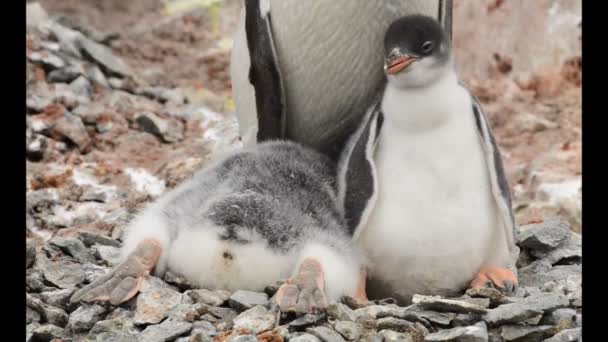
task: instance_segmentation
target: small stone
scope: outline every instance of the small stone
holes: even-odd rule
[[[47,281],[60,288],[65,289],[71,289],[82,283],[85,279],[85,275],[80,264],[63,259],[56,261],[51,261],[41,254],[37,255],[36,263],[37,267],[41,270],[44,277]]]
[[[562,308],[554,311],[544,316],[540,322],[544,325],[548,325],[557,326],[562,329],[567,329],[576,327],[576,317],[577,313],[576,310],[568,308]]]
[[[34,323],[27,324],[26,327],[26,342],[31,342],[31,339],[33,334],[36,329],[40,327],[40,324],[37,322],[32,322]]]
[[[438,331],[438,332],[430,334],[425,337],[424,341],[451,341],[458,342],[456,341],[471,342],[488,342],[488,332],[485,323],[480,322],[474,325],[465,327],[458,327],[451,329]]]
[[[524,304],[517,303],[503,305],[491,310],[483,317],[484,321],[491,325],[502,325],[506,323],[517,323],[537,316],[544,311],[539,310]]]
[[[167,282],[175,285],[182,290],[186,289],[190,289],[195,287],[195,285],[190,282],[186,277],[169,270],[165,272],[164,279]],[[184,297],[190,298],[192,298],[188,296]],[[208,305],[210,304],[204,303]]]
[[[96,66],[92,66],[92,67],[86,69],[86,75],[88,79],[97,84],[107,88],[109,85],[108,81],[102,71]]]
[[[40,297],[45,303],[55,307],[62,308],[64,309],[68,307],[69,299],[74,292],[74,289],[60,289],[62,290],[51,291],[47,291],[40,293]]]
[[[249,291],[239,290],[233,294],[229,299],[229,305],[236,310],[240,311],[244,311],[258,305],[267,306],[269,305],[268,296],[266,293],[262,293]]]
[[[103,314],[106,313],[106,309],[97,304],[89,305],[84,304],[70,314],[69,319],[69,326],[72,331],[77,332],[84,332],[88,331],[101,319]]]
[[[274,327],[276,318],[274,314],[264,307],[265,306],[258,305],[242,313],[234,319],[234,325],[233,329],[237,330],[242,329],[247,329],[253,333],[258,334],[264,331],[272,329]]]
[[[438,325],[447,326],[451,324],[452,320],[457,314],[451,313],[443,313],[432,311],[410,311],[408,310],[403,312],[400,316],[400,318],[414,322],[420,322],[428,326],[428,322],[434,323]]]
[[[85,231],[78,232],[78,237],[85,245],[89,247],[96,244],[100,245],[116,247],[120,247],[120,243],[116,240],[110,238],[106,236],[101,235]]]
[[[570,276],[580,276],[582,273],[581,265],[562,265],[552,266],[548,260],[542,259],[533,262],[529,265],[522,268],[518,271],[518,275],[520,286],[529,287],[535,287],[539,288],[549,281],[557,281],[564,280]]]
[[[547,220],[542,223],[528,225],[520,227],[520,232],[517,237],[518,244],[523,248],[535,250],[551,250],[567,239],[571,231],[569,225],[565,222],[552,219],[553,220]]]
[[[81,263],[87,263],[94,262],[95,260],[91,253],[81,241],[75,238],[63,237],[53,237],[49,242],[50,244],[55,246],[59,248],[63,252],[67,253],[73,257]]]
[[[231,320],[237,316],[237,314],[234,310],[230,308],[218,307],[208,307],[208,312],[214,316],[221,319]]]
[[[532,251],[531,254],[535,257],[540,259],[544,259],[554,265],[561,262],[568,261],[580,263],[582,259],[582,241],[581,236],[575,233],[571,233],[571,235],[561,244],[553,250],[548,252],[540,251]]]
[[[31,292],[52,291],[57,289],[55,288],[45,286],[44,282],[44,278],[41,271],[35,268],[31,268],[26,270],[26,292]]]
[[[114,318],[103,320],[96,322],[89,332],[92,334],[97,334],[107,332],[118,332],[134,334],[138,332],[134,324],[133,319],[123,316]]]
[[[190,332],[192,328],[192,324],[187,322],[174,321],[170,320],[167,320],[162,323],[157,325],[150,325],[140,334],[139,339],[140,341],[161,342],[170,341],[177,338]]]
[[[327,307],[326,312],[328,316],[334,319],[342,321],[355,321],[356,316],[351,308],[341,303],[332,303]]]
[[[89,97],[92,91],[92,87],[89,81],[86,77],[82,76],[79,76],[79,77],[72,81],[69,85],[71,89],[75,94],[87,97]]]
[[[90,263],[82,265],[82,269],[85,275],[85,280],[88,284],[94,281],[99,277],[105,274],[109,271],[109,268]]]
[[[362,326],[356,323],[349,321],[335,321],[333,328],[339,333],[347,340],[358,340],[361,335],[363,330]]]
[[[489,299],[492,305],[496,305],[503,304],[505,300],[505,296],[498,290],[494,288],[471,288],[466,291],[466,295],[476,298],[485,298]]]
[[[98,334],[95,341],[98,342],[136,342],[140,341],[135,334],[131,334],[120,332],[104,332],[99,334]]]
[[[201,303],[212,306],[220,306],[224,304],[230,297],[230,293],[227,291],[217,290],[219,291],[212,291],[204,289],[197,290],[190,290],[185,292],[189,297],[193,299],[195,303]]]
[[[524,298],[521,303],[537,310],[545,312],[551,312],[559,308],[566,307],[569,305],[569,300],[565,295],[558,293],[540,293],[540,294]]]
[[[576,342],[581,341],[582,333],[582,329],[580,328],[572,328],[574,329],[569,329],[563,330],[552,337],[544,340],[543,342]]]
[[[35,247],[31,245],[27,245],[26,248],[26,269],[31,267],[35,261],[36,255],[36,251]]]
[[[216,335],[217,331],[215,327],[214,327],[212,323],[205,321],[194,321],[192,327],[192,335],[203,335],[207,337],[212,337]]]
[[[52,324],[43,324],[34,330],[31,337],[31,341],[50,341],[54,339],[66,339],[68,336],[64,329]]]
[[[61,68],[65,66],[65,61],[56,55],[48,51],[43,51],[41,52],[34,52],[30,53],[27,57],[31,62],[43,65],[48,68],[57,69]]]
[[[111,246],[99,245],[95,245],[90,249],[94,252],[95,257],[102,261],[107,265],[111,267],[118,265],[122,261],[121,256],[121,252],[119,248]]]
[[[395,306],[371,305],[366,307],[354,310],[353,312],[356,318],[364,316],[375,318],[380,317],[401,317],[404,311],[404,310]]]
[[[410,333],[402,333],[389,330],[383,330],[379,332],[383,339],[384,342],[414,342],[414,340]]]
[[[321,340],[317,337],[311,334],[305,333],[292,337],[290,337],[289,336],[288,341],[293,342],[321,342]]]
[[[111,74],[116,74],[122,76],[130,76],[131,71],[127,64],[121,59],[113,55],[112,51],[105,46],[97,43],[83,36],[77,41],[84,55],[100,65],[104,69]]]
[[[307,327],[312,325],[318,322],[325,317],[322,316],[324,315],[319,315],[307,314],[297,318],[289,323],[288,326],[289,331],[299,331],[303,330]]]
[[[474,324],[480,320],[480,316],[479,315],[469,314],[457,314],[452,321],[452,324],[457,327],[474,325]]]
[[[135,324],[156,324],[160,322],[169,315],[169,314],[181,301],[181,294],[178,292],[165,286],[161,280],[157,278],[148,276],[142,287],[141,292],[137,298],[136,313],[134,318]]]
[[[68,139],[76,145],[82,151],[88,146],[91,140],[81,119],[77,116],[65,112],[65,115],[57,120],[52,128],[53,132],[55,132]]]
[[[307,329],[307,332],[317,337],[322,341],[327,342],[341,342],[345,341],[342,337],[341,335],[327,327],[323,326],[318,326],[316,327]]]
[[[69,65],[62,68],[51,71],[48,75],[46,79],[50,82],[57,83],[67,83],[71,82],[80,76],[84,74],[84,69],[79,65]]]
[[[377,321],[377,327],[379,330],[386,329],[395,331],[400,332],[404,332],[414,326],[414,323],[409,321],[396,318],[392,317],[385,317],[387,318],[382,318]]]
[[[359,342],[383,342],[384,339],[382,335],[375,333],[367,333],[367,334],[361,337],[358,341]]]
[[[37,311],[26,305],[26,324],[29,324],[33,322],[39,322],[41,318],[40,314]]]
[[[26,196],[26,206],[35,209],[39,210],[44,207],[49,207],[59,203],[59,197],[58,190],[53,188],[44,189],[29,191]]]
[[[146,112],[137,116],[136,120],[141,129],[146,132],[157,136],[167,143],[171,143],[178,142],[184,139],[184,126],[182,122],[177,120],[166,117],[162,117],[156,114],[148,112]]]
[[[501,327],[501,336],[507,341],[540,341],[548,335],[553,329],[549,326],[533,326],[507,325]]]
[[[521,322],[527,325],[538,325],[540,322],[543,316],[542,314],[539,315],[523,321]]]
[[[462,300],[446,299],[442,298],[438,296],[424,296],[415,294],[412,299],[412,303],[417,304],[424,309],[438,311],[443,312],[466,313],[473,313],[484,314],[488,311],[482,307],[478,305],[472,304]]]
[[[203,304],[196,304],[200,307],[194,305],[186,304],[179,304],[169,313],[169,318],[174,320],[192,322],[199,319],[202,311],[204,312]]]
[[[235,336],[227,340],[229,341],[226,342],[258,342],[258,339],[255,337],[257,336],[249,335],[238,335],[240,336]]]

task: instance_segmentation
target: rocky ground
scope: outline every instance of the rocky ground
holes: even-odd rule
[[[27,78],[26,129],[27,159],[27,341],[71,340],[154,341],[255,340],[255,336],[269,341],[292,340],[327,341],[354,340],[503,341],[575,341],[581,325],[580,236],[582,229],[580,196],[581,180],[581,141],[580,48],[561,64],[541,69],[523,70],[504,53],[497,54],[478,72],[466,72],[463,76],[484,105],[501,146],[514,197],[517,221],[522,225],[519,240],[523,251],[520,260],[521,289],[507,298],[490,290],[451,300],[419,296],[415,305],[402,309],[386,300],[364,308],[349,307],[350,301],[333,304],[325,315],[277,319],[267,300],[277,285],[267,287],[266,293],[227,292],[192,289],[174,274],[161,279],[150,277],[141,295],[118,308],[101,305],[70,305],[67,301],[75,287],[90,282],[114,264],[124,227],[140,208],[227,150],[240,147],[230,94],[228,70],[229,39],[238,9],[238,1],[200,1],[204,6],[179,13],[155,0],[135,1],[47,0],[28,3],[26,44]],[[457,59],[466,61],[472,49],[457,48]],[[456,29],[455,42],[468,31]],[[564,224],[546,219],[559,214]]]

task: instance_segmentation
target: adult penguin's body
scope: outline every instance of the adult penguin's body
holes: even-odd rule
[[[340,152],[345,141],[354,131],[375,97],[385,84],[383,72],[382,38],[391,22],[404,15],[415,13],[425,14],[439,19],[447,30],[451,32],[451,0],[395,0],[373,1],[333,0],[302,1],[298,0],[245,0],[239,28],[235,38],[231,64],[233,91],[242,138],[248,144],[280,137],[300,142],[326,153],[335,159]]]

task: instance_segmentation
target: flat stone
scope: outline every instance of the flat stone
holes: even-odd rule
[[[204,304],[198,304],[194,305],[190,304],[179,304],[170,312],[169,317],[171,319],[182,321],[192,322],[197,320],[200,318],[201,312],[206,312]]]
[[[290,337],[287,339],[291,342],[321,342],[321,340],[317,337],[311,334],[305,333],[303,333],[293,337]]]
[[[501,327],[501,334],[502,338],[506,341],[540,341],[548,335],[553,329],[549,326],[530,326],[510,325],[506,325]]]
[[[32,309],[38,312],[45,321],[53,325],[61,327],[65,327],[68,321],[68,317],[67,313],[63,310],[49,305],[45,303],[41,300],[30,295],[26,293],[26,305]]]
[[[47,304],[56,307],[66,309],[69,303],[69,299],[74,292],[74,289],[60,289],[62,290],[50,291],[45,291],[40,293],[40,298]]]
[[[94,66],[87,68],[85,72],[86,73],[86,77],[94,83],[102,86],[107,88],[109,87],[109,83],[102,71],[97,66]]]
[[[72,331],[77,332],[85,332],[90,330],[98,321],[102,319],[102,316],[106,313],[106,309],[99,305],[95,304],[92,305],[84,304],[70,314],[69,319],[69,326]]]
[[[45,207],[49,207],[59,203],[59,194],[57,189],[52,188],[42,189],[27,192],[26,197],[26,206],[32,208],[39,209]]]
[[[87,283],[90,283],[94,281],[99,277],[102,276],[108,272],[109,272],[110,268],[90,263],[89,263],[82,265],[82,269],[85,275],[85,279]]]
[[[68,336],[67,332],[62,328],[52,324],[43,324],[34,330],[31,337],[31,341],[50,341],[54,339],[66,339]]]
[[[541,288],[546,283],[550,281],[558,281],[563,280],[572,275],[580,276],[582,273],[581,265],[562,265],[552,266],[550,262],[544,259],[535,261],[529,265],[522,268],[518,272],[518,278],[520,286]]]
[[[44,284],[44,278],[41,271],[35,268],[31,268],[26,270],[26,292],[53,291],[57,289],[53,287],[49,287]]]
[[[179,288],[182,290],[186,289],[190,289],[195,287],[195,285],[188,280],[185,276],[178,274],[169,270],[167,270],[164,276],[164,280],[169,283],[174,284]],[[191,297],[187,296],[185,296],[189,298]]]
[[[101,245],[116,247],[120,247],[120,243],[116,240],[109,237],[89,232],[85,231],[78,232],[78,237],[85,245],[89,247],[96,244]]]
[[[267,293],[262,293],[249,291],[239,290],[230,296],[229,301],[229,305],[236,310],[243,311],[251,308],[258,305],[268,306],[269,302]]]
[[[49,242],[50,244],[55,246],[59,248],[64,252],[70,255],[80,262],[83,263],[88,263],[93,262],[96,260],[86,247],[83,242],[75,238],[65,237],[53,237]]]
[[[216,335],[217,331],[215,327],[212,323],[205,321],[194,321],[192,327],[192,335],[203,335],[207,337],[212,337]]]
[[[237,330],[242,329],[247,329],[254,334],[258,334],[265,331],[272,329],[274,327],[276,318],[274,314],[263,306],[259,305],[245,311],[235,318],[234,319],[234,324],[233,329]]]
[[[458,327],[450,329],[438,331],[438,332],[430,334],[425,337],[424,341],[438,341],[469,342],[488,342],[488,332],[485,323],[480,322],[474,325],[465,327]]]
[[[412,299],[412,303],[417,304],[424,309],[435,311],[443,312],[466,313],[472,313],[485,314],[488,310],[478,305],[472,304],[462,300],[446,299],[436,296],[424,296],[415,294]]]
[[[115,56],[109,48],[103,45],[97,43],[83,36],[78,40],[78,44],[83,54],[87,57],[100,65],[105,70],[111,74],[114,74],[126,77],[131,75],[131,71],[128,65],[120,58]]]
[[[169,315],[169,314],[176,306],[180,304],[182,295],[178,292],[165,286],[160,279],[148,276],[142,287],[141,292],[137,297],[136,312],[134,319],[135,324],[156,324],[160,322]]]
[[[58,133],[72,142],[82,151],[88,146],[91,140],[81,119],[77,116],[65,112],[65,115],[57,120],[52,128],[53,132]]]
[[[90,96],[92,92],[92,86],[88,79],[84,76],[79,76],[79,77],[72,81],[69,85],[70,89],[76,94],[81,96],[90,97]]]
[[[537,316],[543,313],[543,311],[520,303],[513,303],[511,304],[506,304],[490,310],[483,318],[484,321],[491,325],[502,325],[508,323],[517,323]]]
[[[26,342],[31,342],[32,336],[35,330],[40,327],[40,324],[37,322],[32,322],[34,323],[27,324],[26,327]]]
[[[414,322],[420,322],[426,325],[429,322],[439,325],[445,326],[450,325],[452,321],[456,314],[448,312],[446,313],[431,311],[424,310],[420,311],[415,311],[405,310],[399,317],[403,319],[408,320]],[[479,316],[479,314],[476,315]]]
[[[552,337],[544,340],[543,342],[576,342],[581,340],[582,334],[582,329],[580,328],[572,328],[574,329],[569,329],[563,330]]]
[[[80,65],[69,65],[52,71],[48,74],[47,78],[48,82],[58,83],[67,83],[71,82],[80,76],[84,75],[84,68]]]
[[[220,290],[216,291],[212,291],[204,289],[197,290],[190,290],[185,292],[189,297],[193,299],[195,303],[201,303],[212,306],[220,306],[227,302],[230,297],[230,292]]]
[[[226,342],[258,342],[258,339],[253,335],[238,335],[240,336],[235,336],[227,340],[229,341]]]
[[[473,325],[481,320],[479,315],[471,314],[458,314],[453,318],[452,323],[455,326],[468,326]]]
[[[383,342],[384,339],[383,336],[377,333],[367,333],[367,334],[361,337],[358,341],[359,342]]]
[[[541,223],[528,225],[520,227],[520,231],[517,237],[518,245],[523,248],[535,250],[550,250],[556,247],[567,239],[571,231],[567,222],[551,219]]]
[[[569,304],[569,300],[565,295],[558,293],[540,293],[540,294],[531,296],[524,298],[521,302],[522,304],[527,305],[533,309],[545,312],[551,312],[559,308],[567,307]]]
[[[163,342],[170,341],[177,338],[190,332],[192,328],[192,324],[188,322],[175,321],[167,320],[162,323],[157,325],[151,325],[146,328],[139,336],[139,341],[154,342]]]
[[[39,52],[34,52],[30,53],[27,57],[31,62],[43,65],[48,68],[57,69],[64,67],[66,65],[65,61],[55,54],[48,51],[41,51]]]
[[[414,326],[414,323],[409,321],[392,317],[387,317],[377,320],[377,329],[380,330],[386,329],[395,331],[400,332],[404,332]]]
[[[475,289],[471,288],[466,291],[466,295],[476,298],[485,298],[489,299],[492,305],[496,305],[503,304],[505,300],[505,296],[498,290],[494,288],[477,288]]]
[[[165,142],[170,143],[178,142],[184,139],[184,126],[182,122],[169,117],[165,117],[149,112],[144,112],[137,116],[136,120],[138,124],[143,131],[159,137]]]
[[[356,316],[351,308],[341,303],[330,303],[326,310],[327,315],[332,318],[337,320],[344,321],[355,321]]]
[[[209,307],[208,310],[209,313],[214,316],[221,319],[231,320],[237,316],[238,315],[236,311],[230,308],[220,307]]]
[[[568,260],[581,263],[582,257],[582,241],[581,236],[575,233],[571,232],[569,237],[562,243],[554,249],[547,252],[545,251],[531,251],[531,254],[535,257],[540,259],[544,259],[553,264],[559,263]]]
[[[381,317],[401,317],[404,311],[405,310],[396,306],[371,305],[370,305],[366,307],[357,309],[353,311],[356,320],[359,317],[365,316],[374,318]]]
[[[328,342],[342,342],[346,341],[342,337],[341,335],[329,328],[324,326],[318,326],[316,327],[307,329],[307,332],[315,336],[321,340],[321,341]]]
[[[289,331],[300,331],[318,322],[325,317],[322,315],[319,315],[307,314],[297,318],[289,323],[288,326]]]
[[[97,335],[95,341],[98,342],[135,342],[139,341],[137,337],[137,336],[138,335],[121,332],[104,332]]]
[[[122,261],[121,256],[121,252],[119,248],[111,246],[103,245],[94,245],[91,249],[96,257],[107,265],[111,267],[118,265]]]
[[[383,330],[378,333],[383,337],[383,342],[414,342],[414,340],[411,334],[392,331],[390,330]]]
[[[33,322],[39,322],[41,318],[41,316],[37,311],[26,305],[26,324],[29,324]]]
[[[133,319],[125,316],[120,316],[115,318],[103,320],[96,322],[89,332],[92,334],[98,334],[106,332],[120,332],[124,333],[133,334],[138,333],[138,331],[135,327]]]
[[[358,340],[361,335],[363,330],[362,326],[356,323],[349,321],[335,321],[333,327],[336,331],[342,335],[345,339],[350,340]]]
[[[36,256],[36,251],[35,247],[31,245],[27,245],[26,248],[26,269],[31,267],[34,264]]]
[[[561,308],[554,311],[544,316],[541,321],[541,324],[546,325],[558,326],[562,329],[567,329],[576,327],[576,317],[577,313],[576,310],[568,308]]]

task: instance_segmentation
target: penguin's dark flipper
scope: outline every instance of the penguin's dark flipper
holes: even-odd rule
[[[260,6],[260,0],[245,0],[245,25],[247,42],[250,58],[249,80],[255,90],[255,97],[258,122],[257,142],[283,138],[285,134],[286,121],[285,114],[285,96],[278,59],[272,33],[269,9],[264,10]]]
[[[508,269],[492,266],[487,266],[481,268],[471,283],[470,288],[476,289],[488,287],[492,287],[506,293],[512,293],[518,285],[517,277],[514,272]]]
[[[437,19],[440,22],[451,41],[453,40],[453,0],[439,0],[439,6]]]
[[[350,138],[343,151],[338,164],[338,188],[339,200],[347,222],[348,228],[355,240],[365,224],[375,202],[377,194],[377,180],[373,155],[384,120],[380,101],[376,101],[365,116],[359,128]]]
[[[69,300],[73,303],[81,301],[87,302],[100,301],[108,301],[113,305],[118,305],[130,299],[138,293],[144,277],[148,275],[155,266],[159,259],[161,252],[160,243],[153,239],[146,239],[139,243],[134,252],[122,263],[109,272],[77,291]]]
[[[273,299],[282,312],[294,312],[298,314],[318,313],[326,308],[328,304],[325,292],[325,278],[323,269],[320,262],[314,258],[306,258],[302,262],[296,275],[290,279],[279,288]]]

